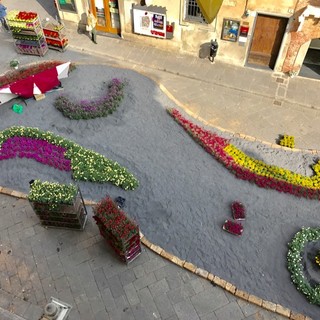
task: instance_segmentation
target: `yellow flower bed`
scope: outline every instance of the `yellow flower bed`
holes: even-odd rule
[[[320,160],[317,164],[313,165],[313,169],[315,173],[315,175],[311,177],[305,176],[298,174],[286,169],[264,163],[263,161],[257,160],[248,156],[243,152],[230,143],[224,149],[227,154],[232,157],[236,164],[251,171],[252,172],[261,176],[272,178],[285,181],[289,183],[307,188],[317,189],[320,188]]]

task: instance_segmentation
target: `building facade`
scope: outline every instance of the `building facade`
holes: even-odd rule
[[[196,0],[55,0],[61,20],[66,20],[85,23],[85,15],[90,7],[98,19],[97,31],[116,34],[128,40],[146,43],[166,50],[190,54],[201,58],[208,57],[210,41],[216,39],[219,45],[216,58],[218,60],[237,65],[247,66],[251,65],[292,74],[299,72],[310,45],[320,49],[320,0],[198,0],[203,8],[221,5],[217,15],[211,23],[207,23],[201,10]]]

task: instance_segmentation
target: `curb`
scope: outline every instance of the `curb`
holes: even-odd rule
[[[199,276],[200,277],[209,281],[213,284],[220,287],[236,297],[269,311],[280,315],[286,317],[291,320],[312,320],[311,318],[302,314],[296,313],[289,309],[279,304],[274,303],[267,300],[264,300],[254,295],[248,293],[239,289],[231,283],[226,281],[215,275],[187,261],[181,259],[166,251],[159,246],[152,243],[140,232],[141,243],[149,249],[159,255],[163,258],[182,268]],[[0,194],[8,195],[19,199],[23,199],[27,200],[27,194],[0,186]],[[85,205],[91,206],[96,204],[96,202],[89,200],[84,200]]]
[[[159,86],[162,92],[167,95],[170,99],[187,113],[191,117],[200,121],[205,125],[218,130],[222,132],[228,133],[236,138],[240,138],[252,142],[256,142],[264,144],[271,148],[277,149],[281,149],[286,151],[299,152],[303,152],[318,155],[320,155],[320,150],[314,149],[291,148],[286,147],[278,145],[278,144],[258,139],[254,137],[240,133],[234,132],[223,128],[218,126],[214,126],[207,121],[203,118],[198,116],[193,112],[191,111],[169,92],[165,86],[153,79]],[[147,75],[143,73],[143,75]]]

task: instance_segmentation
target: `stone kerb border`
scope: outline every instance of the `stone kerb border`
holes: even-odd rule
[[[205,125],[216,129],[222,132],[228,133],[229,134],[237,138],[239,138],[244,139],[248,141],[261,143],[266,145],[270,147],[271,148],[283,149],[284,150],[296,152],[304,152],[317,155],[318,153],[320,156],[320,150],[314,149],[310,149],[290,148],[282,146],[281,146],[275,143],[269,143],[271,142],[261,140],[251,136],[240,133],[232,132],[234,131],[227,130],[218,126],[214,126],[208,122],[208,121],[201,117],[200,117],[195,113],[191,111],[177,99],[160,83],[156,81],[158,84],[160,89],[176,104],[181,108],[190,116],[195,119],[196,119],[201,122]]]
[[[174,264],[199,276],[220,287],[238,298],[242,299],[248,302],[258,306],[264,309],[278,314],[292,320],[313,320],[305,315],[296,313],[287,308],[269,301],[260,298],[254,295],[248,293],[237,288],[233,284],[226,281],[212,274],[205,270],[198,267],[191,263],[181,259],[167,252],[159,246],[151,243],[144,235],[140,232],[141,243],[151,250]],[[0,193],[11,196],[21,199],[27,199],[27,194],[7,188],[0,186]],[[96,202],[89,200],[84,200],[85,204],[90,206],[96,204]]]
[[[236,133],[225,129],[220,127],[214,126],[214,128],[218,129],[219,131],[227,133],[237,138],[240,138],[248,141],[261,143],[266,145],[270,147],[270,148],[281,149],[288,151],[295,152],[303,152],[318,155],[320,155],[320,150],[314,149],[289,148],[277,144],[262,140],[256,138],[251,136],[240,133]],[[185,112],[190,116],[200,121],[205,125],[208,126],[213,127],[209,122],[204,119],[200,117],[197,117],[195,113],[191,112],[188,110],[184,109]]]

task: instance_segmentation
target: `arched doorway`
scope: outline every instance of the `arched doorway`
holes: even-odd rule
[[[121,28],[120,27],[120,20],[119,11],[118,0],[90,0],[93,14],[97,17],[97,25],[96,29],[99,31],[120,35]]]

